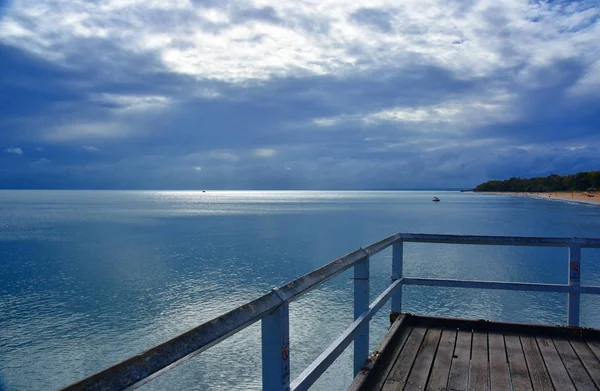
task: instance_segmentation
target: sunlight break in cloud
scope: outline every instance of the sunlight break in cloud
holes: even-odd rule
[[[376,123],[381,121],[400,122],[422,122],[443,123],[441,122],[460,124],[464,126],[478,126],[496,122],[506,122],[512,118],[511,114],[504,105],[494,104],[479,103],[459,104],[450,104],[427,107],[409,108],[400,108],[385,110],[367,115],[361,119],[367,123]]]
[[[233,1],[222,5],[202,6],[190,1],[160,1],[92,2],[81,0],[40,2],[36,0],[25,0],[12,7],[0,25],[0,39],[7,44],[17,46],[65,65],[85,47],[86,40],[106,40],[123,52],[152,55],[169,71],[201,78],[232,82],[240,82],[298,75],[343,75],[389,67],[402,68],[415,61],[446,68],[465,79],[490,76],[501,70],[519,67],[526,82],[531,70],[547,66],[558,60],[581,57],[591,64],[599,58],[592,37],[597,36],[600,26],[594,22],[600,14],[600,10],[581,3],[536,3],[517,0],[482,0],[465,4],[461,1],[413,0],[398,3],[382,0],[370,2],[368,7],[361,7],[351,2],[336,0]],[[106,64],[124,65],[100,54],[89,51],[86,55]],[[505,54],[508,50],[513,54],[508,59]]]
[[[360,122],[367,125],[385,122],[412,123],[445,123],[463,127],[473,127],[496,123],[507,123],[517,119],[516,114],[510,109],[510,105],[517,96],[504,93],[493,97],[488,97],[465,99],[432,106],[402,107],[390,108],[370,113],[358,114],[345,114],[337,117],[312,119],[312,123],[318,126],[327,127],[342,125],[354,122]]]

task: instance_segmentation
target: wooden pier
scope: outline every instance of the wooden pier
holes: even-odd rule
[[[543,326],[417,316],[400,313],[375,352],[369,358],[348,390],[359,391],[445,390],[454,391],[473,390],[477,391],[498,390],[600,390],[600,331],[580,328]]]
[[[600,286],[581,286],[581,248],[600,248],[600,238],[573,238],[449,235],[409,233],[397,233],[365,247],[358,249],[208,322],[200,325],[172,339],[68,386],[63,390],[132,390],[257,322],[261,322],[262,391],[307,391],[348,346],[353,345],[354,373],[357,377],[350,387],[355,390],[553,390],[600,390],[600,349],[598,331],[580,328],[580,298],[581,294],[600,295]],[[567,249],[565,263],[565,284],[554,284],[523,282],[481,281],[412,277],[404,275],[403,243],[431,243],[457,245],[563,247]],[[455,288],[547,292],[564,293],[567,312],[566,327],[536,326],[415,316],[402,313],[402,288],[409,285]],[[289,304],[318,286],[349,269],[353,269],[354,301],[354,321],[306,368],[294,380],[289,377],[294,348],[290,346]],[[374,301],[370,301],[370,257],[391,247],[392,251],[391,283]],[[376,353],[369,355],[369,323],[373,316],[389,302],[395,322]]]

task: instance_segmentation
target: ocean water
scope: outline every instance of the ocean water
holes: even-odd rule
[[[55,390],[158,344],[347,253],[396,232],[509,235],[600,237],[600,207],[521,197],[445,192],[227,192],[97,191],[0,191],[0,390]],[[411,276],[558,283],[567,281],[567,249],[413,244],[405,244],[405,275]],[[566,316],[566,295],[558,294],[404,287],[404,309],[414,313],[536,323],[564,324]],[[256,324],[142,387],[148,390],[259,390],[261,382],[260,327]],[[352,321],[352,272],[346,272],[291,304],[291,371],[294,378]],[[352,380],[351,346],[313,388],[317,390],[343,390]],[[371,260],[371,298],[375,298],[389,283],[391,255],[387,250]],[[600,251],[584,249],[582,255],[582,284],[600,285]],[[600,299],[582,297],[582,325],[600,328]],[[388,305],[371,322],[371,343],[374,347],[387,329]],[[439,203],[430,202],[434,194],[443,200]]]

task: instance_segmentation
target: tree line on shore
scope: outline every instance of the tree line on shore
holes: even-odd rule
[[[477,186],[473,191],[488,192],[547,192],[570,191],[586,191],[590,189],[600,189],[600,171],[588,171],[565,176],[553,174],[546,177],[524,178],[514,177],[503,181],[497,180],[488,181]]]

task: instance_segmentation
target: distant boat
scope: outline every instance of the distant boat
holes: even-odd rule
[[[438,202],[441,200],[437,197],[433,197],[433,200],[431,201]]]

